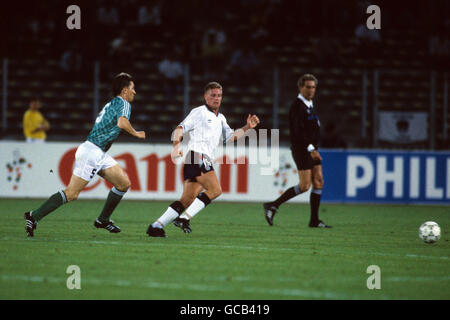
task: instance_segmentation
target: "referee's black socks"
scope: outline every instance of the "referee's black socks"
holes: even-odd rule
[[[315,223],[319,222],[319,218],[318,215],[320,203],[321,199],[322,189],[318,189],[312,188],[312,190],[310,196],[310,204],[311,216],[310,221],[311,223]]]
[[[280,205],[294,197],[302,193],[298,184],[295,186],[288,189],[277,199],[271,203],[273,205],[277,207],[277,209]]]

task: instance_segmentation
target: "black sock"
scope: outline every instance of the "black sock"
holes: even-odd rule
[[[318,223],[319,219],[318,215],[321,198],[322,189],[315,189],[313,188],[310,195],[310,205],[311,213],[310,222],[314,223]]]
[[[179,214],[177,215],[181,215],[185,209],[181,202],[180,201],[176,201],[174,202],[169,206]]]
[[[32,211],[32,216],[36,222],[40,220],[47,215],[58,208],[60,206],[66,203],[67,201],[66,195],[65,195],[64,191],[61,191],[54,194],[43,204],[37,209]]]
[[[203,192],[202,192],[196,197],[200,200],[205,204],[205,208],[209,203],[210,205],[211,201],[209,197]]]
[[[126,192],[120,191],[113,187],[111,191],[109,193],[107,198],[103,209],[98,218],[99,221],[104,222],[108,222],[110,221],[110,217],[117,206]]]
[[[302,193],[298,185],[295,186],[288,189],[277,199],[270,204],[272,204],[278,208],[281,204],[298,195]]]

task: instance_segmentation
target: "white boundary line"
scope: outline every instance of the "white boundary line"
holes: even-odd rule
[[[243,250],[252,250],[275,251],[286,251],[290,252],[309,251],[313,249],[301,248],[289,248],[271,247],[249,246],[222,245],[212,244],[202,244],[180,243],[165,243],[153,241],[149,238],[148,241],[136,242],[132,242],[123,240],[127,242],[111,241],[85,240],[77,240],[37,238],[36,239],[20,238],[2,237],[0,241],[24,241],[49,242],[72,243],[101,244],[99,245],[116,245],[151,246],[158,246],[198,248],[209,248]],[[427,259],[448,260],[449,256],[430,256],[411,254],[396,254],[390,253],[351,251],[350,254],[361,255],[368,255],[387,256],[403,258],[420,259]],[[349,254],[349,252],[333,251],[333,254]]]
[[[383,281],[394,282],[419,282],[438,281],[450,281],[450,276],[442,276],[440,277],[388,277],[382,278]]]
[[[107,286],[115,286],[124,288],[131,287],[148,288],[152,289],[187,290],[205,292],[228,292],[235,293],[240,291],[234,287],[227,287],[226,283],[218,285],[188,284],[166,283],[152,280],[144,281],[114,280],[81,279],[81,281],[83,291],[83,284]],[[351,295],[344,293],[339,293],[335,292],[285,288],[271,288],[242,286],[240,290],[245,293],[253,294],[274,295],[307,299],[333,299],[344,300],[353,299],[358,300],[364,298],[358,295]],[[3,281],[20,281],[38,283],[48,283],[65,284],[67,279],[63,278],[37,276],[15,275],[1,275],[0,278]],[[382,299],[390,299],[385,295],[376,297]],[[368,295],[365,298],[370,298],[370,291],[367,291]]]

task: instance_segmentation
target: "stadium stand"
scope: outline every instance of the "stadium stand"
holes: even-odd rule
[[[189,107],[202,104],[202,88],[209,80],[218,80],[225,87],[223,110],[231,127],[237,128],[243,125],[248,113],[255,113],[262,119],[261,128],[271,129],[274,121],[272,112],[274,102],[278,102],[278,119],[281,143],[288,142],[288,110],[290,101],[296,93],[296,81],[300,75],[307,72],[315,74],[320,81],[317,102],[322,123],[335,122],[337,113],[341,118],[337,128],[350,147],[371,147],[370,137],[361,138],[362,77],[365,71],[368,76],[368,100],[371,107],[373,71],[379,71],[379,110],[429,111],[430,98],[430,73],[433,67],[429,65],[428,36],[420,19],[414,26],[403,23],[411,17],[382,16],[381,44],[371,56],[361,55],[354,33],[359,17],[365,21],[367,14],[347,14],[357,11],[364,1],[329,7],[325,1],[297,1],[293,8],[309,8],[314,14],[297,16],[288,1],[239,1],[221,8],[209,17],[192,22],[188,14],[197,17],[205,16],[208,9],[206,1],[195,1],[197,7],[172,1],[152,1],[151,6],[160,9],[162,25],[148,38],[143,28],[136,23],[136,17],[141,1],[108,1],[109,5],[116,8],[121,16],[119,26],[102,26],[96,14],[105,1],[90,1],[87,21],[80,31],[59,30],[48,22],[48,15],[41,19],[37,12],[43,12],[53,1],[35,5],[35,9],[24,12],[23,21],[35,21],[39,28],[48,28],[36,38],[32,23],[25,23],[17,39],[10,39],[10,50],[1,55],[8,60],[8,88],[7,137],[18,139],[22,137],[22,117],[32,96],[40,96],[43,102],[42,111],[52,124],[48,140],[82,140],[87,134],[94,118],[94,65],[97,60],[100,66],[98,106],[100,110],[109,97],[109,79],[121,70],[132,74],[135,79],[137,95],[133,105],[132,118],[137,128],[147,130],[152,142],[168,142],[171,130],[183,119],[184,92],[178,92],[169,100],[165,95],[157,65],[166,54],[176,50],[189,66]],[[203,35],[210,26],[221,28],[226,36],[226,47],[215,77],[205,77],[201,45]],[[250,81],[242,82],[225,69],[233,50],[244,43],[257,49],[258,71]],[[65,36],[82,59],[80,70],[67,73],[61,68],[62,56],[66,51]],[[126,37],[126,58],[108,55],[111,41],[119,34]],[[437,68],[436,113],[442,115],[443,90],[442,85],[443,69]],[[435,9],[445,2],[437,4],[423,4],[413,10],[423,10],[435,15],[438,22],[449,20]],[[437,135],[438,147],[444,147],[442,121],[437,122]],[[373,122],[370,111],[366,126],[370,134]],[[63,16],[51,19],[55,25],[65,21]],[[178,35],[186,22],[186,37]],[[278,86],[278,101],[274,101],[274,86]],[[274,82],[274,69],[278,68],[278,83]],[[54,1],[54,6],[63,10],[63,5]],[[310,28],[311,32],[296,32]],[[390,2],[381,2],[386,7]],[[447,124],[447,138],[450,133]],[[278,20],[283,16],[283,24]]]

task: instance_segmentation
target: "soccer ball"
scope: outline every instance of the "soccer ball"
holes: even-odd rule
[[[419,231],[419,237],[426,243],[433,243],[439,240],[440,239],[441,231],[439,225],[435,222],[431,221],[427,221],[420,226]]]

